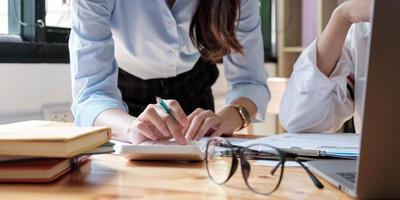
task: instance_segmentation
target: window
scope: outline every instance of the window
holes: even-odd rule
[[[68,41],[71,23],[70,8],[70,0],[0,0],[0,63],[19,62],[69,62]],[[264,40],[265,57],[269,60],[276,60],[276,51],[275,36],[271,26],[275,26],[275,18],[276,0],[259,0],[262,20],[262,28]]]
[[[0,0],[0,34],[8,34],[8,0]]]
[[[55,63],[65,63],[69,62],[68,45],[68,39],[70,30],[69,9],[69,0],[0,0],[0,63],[13,63],[17,62],[28,63],[36,62]]]
[[[261,19],[261,26],[263,38],[264,51],[265,55],[264,56],[266,61],[276,61],[277,57],[276,52],[276,33],[272,30],[276,30],[276,8],[277,10],[276,4],[277,0],[259,0],[260,11]]]
[[[46,0],[46,25],[49,26],[55,27],[70,28],[71,26],[70,6],[69,1],[65,0]]]

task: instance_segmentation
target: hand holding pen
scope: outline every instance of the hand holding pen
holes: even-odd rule
[[[187,117],[185,113],[179,104],[176,100],[162,100],[161,98],[157,98],[158,104],[149,104],[143,112],[138,116],[133,125],[132,130],[138,133],[133,133],[131,140],[135,143],[140,143],[146,140],[164,140],[168,139],[173,138],[180,144],[186,144],[185,131],[188,125],[188,121]]]

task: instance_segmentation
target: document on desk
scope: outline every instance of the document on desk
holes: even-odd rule
[[[354,159],[358,157],[359,153],[360,141],[361,136],[359,134],[349,133],[286,133],[284,134],[274,135],[236,144],[238,146],[244,147],[253,144],[265,144],[269,145],[291,152],[298,154],[301,156],[308,156],[317,157],[322,156],[322,157],[326,156],[344,158],[350,158]]]

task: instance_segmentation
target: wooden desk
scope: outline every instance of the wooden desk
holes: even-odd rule
[[[12,200],[21,199],[44,199],[48,200],[59,199],[91,199],[95,200],[112,199],[169,199],[173,200],[180,199],[186,200],[201,199],[320,199],[350,199],[350,197],[333,187],[323,180],[321,180],[326,187],[322,190],[317,189],[306,174],[301,168],[285,168],[285,173],[280,187],[276,192],[269,196],[257,195],[249,190],[242,179],[241,172],[237,171],[230,181],[224,186],[220,186],[215,184],[208,178],[204,162],[184,163],[162,162],[131,162],[117,155],[101,155],[97,156],[93,156],[91,161],[80,168],[65,176],[53,183],[49,184],[0,184],[0,199],[8,199]]]

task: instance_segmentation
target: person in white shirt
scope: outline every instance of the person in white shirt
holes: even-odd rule
[[[354,116],[354,120],[356,132],[360,132],[363,112],[363,98],[366,84],[365,79],[367,68],[368,41],[371,30],[371,25],[369,21],[371,9],[371,0],[350,0],[340,5],[333,13],[330,20],[322,34],[304,50],[296,62],[281,104],[280,113],[280,120],[283,127],[289,132],[336,132],[348,120]]]

